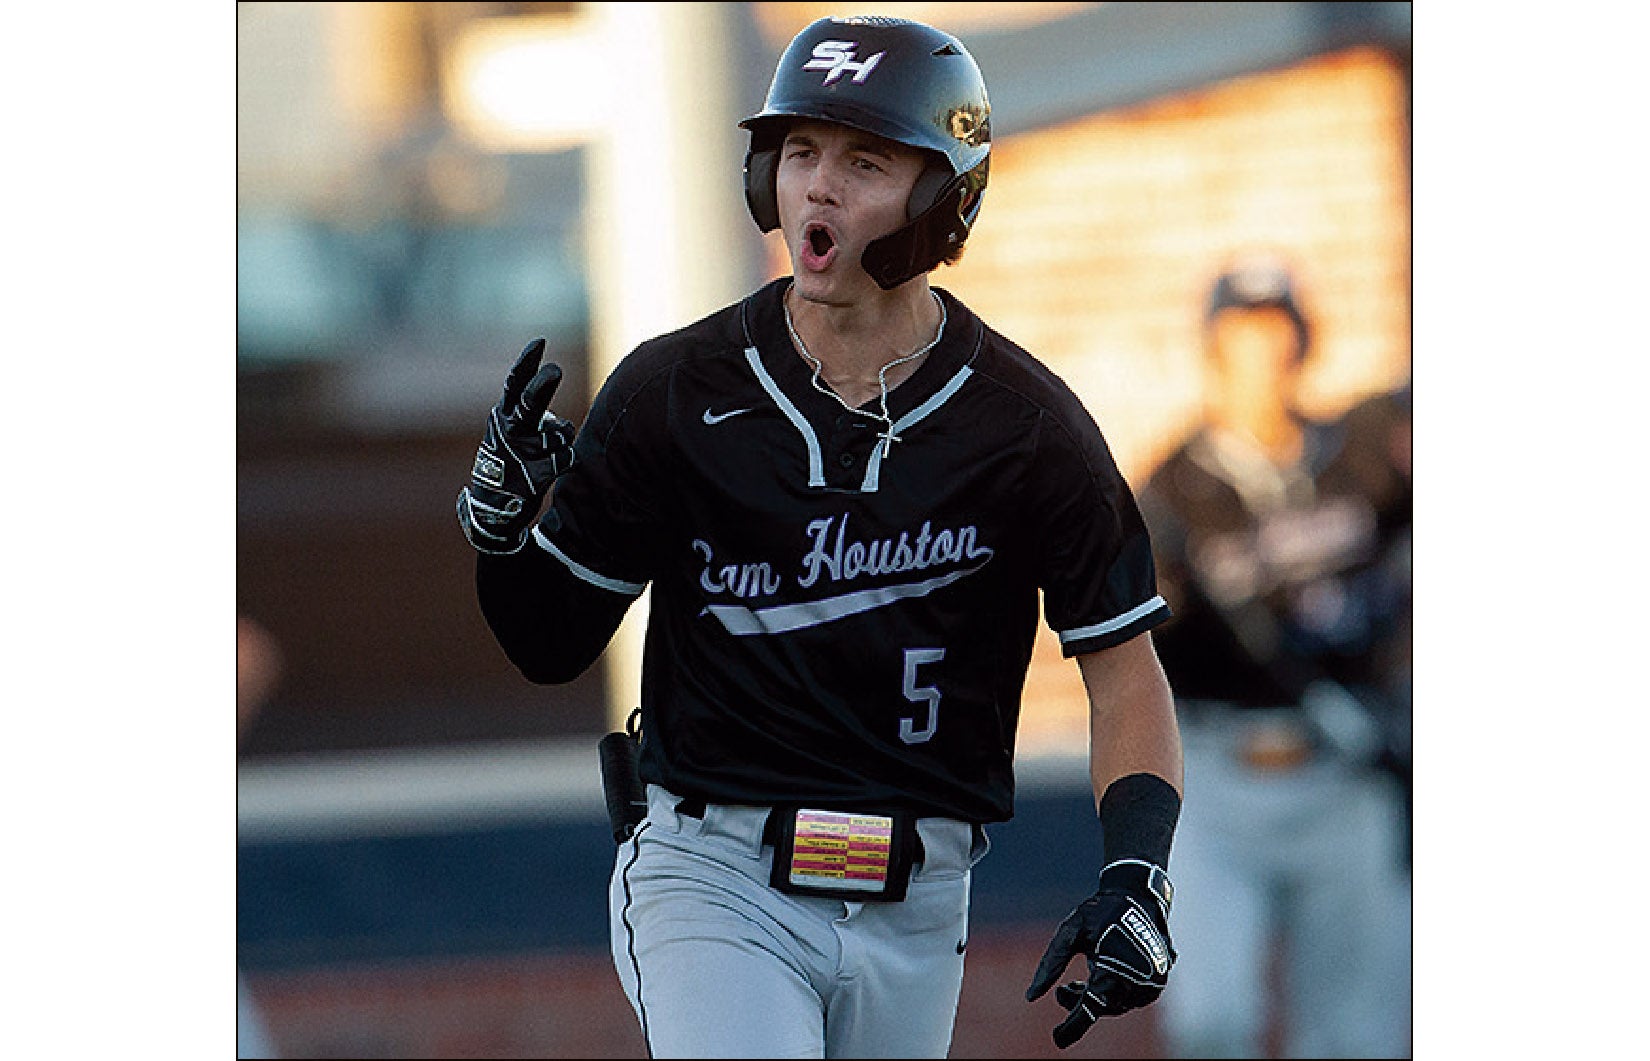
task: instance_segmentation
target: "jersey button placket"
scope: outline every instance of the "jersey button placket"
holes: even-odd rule
[[[869,447],[873,440],[869,420],[860,415],[844,412],[836,418],[829,440],[829,447],[834,456],[827,459],[840,470],[832,475],[833,485],[849,489],[859,489],[859,480]]]

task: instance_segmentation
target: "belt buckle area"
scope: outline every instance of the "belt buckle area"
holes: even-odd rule
[[[1240,761],[1250,768],[1262,772],[1282,772],[1297,769],[1310,761],[1314,753],[1312,742],[1300,726],[1285,722],[1268,721],[1253,723],[1245,727],[1238,742],[1237,751]]]
[[[775,808],[768,821],[775,853],[770,884],[779,891],[796,895],[859,901],[898,902],[905,898],[911,870],[915,836],[915,818],[903,813],[877,813],[798,808]]]

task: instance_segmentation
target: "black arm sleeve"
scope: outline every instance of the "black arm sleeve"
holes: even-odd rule
[[[505,556],[477,556],[477,592],[483,615],[509,660],[533,683],[555,684],[573,681],[601,655],[628,608],[651,579],[666,548],[661,536],[664,485],[669,479],[669,440],[663,403],[670,349],[658,343],[645,345],[623,361],[603,385],[574,443],[574,463],[556,482],[537,530],[520,552]]]
[[[1098,809],[1102,826],[1105,860],[1108,864],[1124,859],[1144,860],[1164,869],[1167,865],[1181,806],[1181,796],[1167,780],[1149,773],[1135,773],[1115,780],[1105,790]]]
[[[563,563],[530,541],[519,553],[501,556],[478,554],[476,576],[478,597],[483,615],[507,657],[529,681],[540,684],[561,684],[577,678],[600,656],[635,597],[598,587],[574,576]]]

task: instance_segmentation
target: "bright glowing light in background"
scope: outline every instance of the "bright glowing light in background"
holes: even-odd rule
[[[491,151],[549,151],[575,146],[597,134],[608,123],[607,102],[615,96],[608,85],[609,64],[602,61],[605,53],[588,18],[563,16],[480,19],[467,24],[451,50],[442,82],[444,107],[452,123],[477,145]]]
[[[585,4],[583,17],[517,17],[477,20],[463,25],[443,74],[443,105],[454,127],[483,150],[529,152],[582,147],[586,170],[585,232],[590,296],[590,352],[593,377],[599,382],[640,342],[678,327],[742,296],[745,278],[736,267],[694,267],[707,248],[724,246],[730,233],[745,231],[739,165],[743,145],[726,72],[732,70],[730,10],[721,5]],[[621,722],[640,698],[640,653],[648,601],[645,595],[630,612],[606,653],[614,721]],[[673,120],[682,100],[691,100],[699,124]],[[695,41],[693,49],[671,48],[678,41]]]

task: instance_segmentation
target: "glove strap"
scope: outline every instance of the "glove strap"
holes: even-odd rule
[[[1126,890],[1134,894],[1149,894],[1156,899],[1166,920],[1173,900],[1174,887],[1170,879],[1161,867],[1143,860],[1127,859],[1108,864],[1101,872],[1099,880],[1101,890]]]
[[[491,533],[483,523],[499,524],[500,520],[482,520],[477,518],[475,508],[485,504],[472,496],[470,488],[466,487],[460,492],[457,503],[458,519],[466,540],[479,552],[491,555],[511,555],[518,552],[525,546],[530,528],[525,526],[510,536]]]

